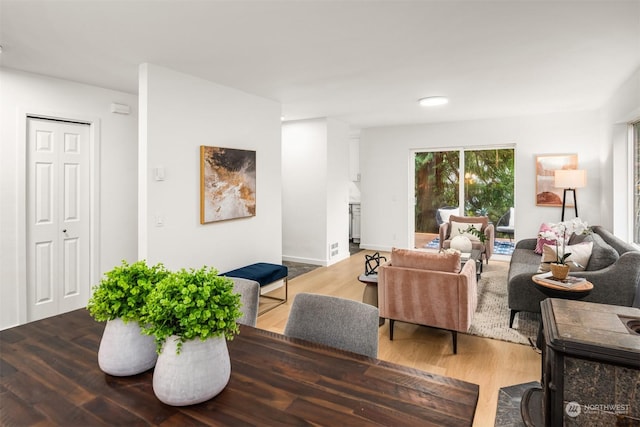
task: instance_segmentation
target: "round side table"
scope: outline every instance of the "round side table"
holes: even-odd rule
[[[363,302],[373,306],[378,307],[378,274],[373,274],[367,275],[362,273],[358,278],[358,280],[366,285],[363,294]],[[385,319],[379,316],[379,326],[384,325]]]
[[[585,297],[590,293],[594,286],[592,283],[586,280],[572,287],[566,287],[549,283],[534,275],[532,279],[537,288],[547,296],[551,298],[555,298],[576,300]]]

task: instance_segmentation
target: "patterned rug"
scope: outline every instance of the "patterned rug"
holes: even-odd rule
[[[540,322],[540,315],[536,313],[521,312],[516,317],[513,328],[509,328],[509,313],[507,295],[507,276],[509,264],[506,262],[490,261],[488,265],[484,264],[481,279],[478,284],[478,306],[470,329],[468,334],[527,345],[535,344]]]
[[[515,242],[509,241],[494,241],[494,249],[493,253],[500,255],[511,255],[515,247]],[[439,238],[435,238],[423,247],[433,249],[439,249]]]
[[[288,281],[294,278],[307,273],[321,266],[317,265],[309,264],[287,261],[283,260],[282,264],[288,267]]]

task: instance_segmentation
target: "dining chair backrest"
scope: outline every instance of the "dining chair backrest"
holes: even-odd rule
[[[307,293],[298,293],[294,299],[284,332],[286,336],[298,338],[330,346],[371,357],[376,359],[378,348],[378,334],[379,320],[377,307],[353,300],[323,295]]]
[[[230,277],[234,283],[234,292],[241,294],[241,302],[242,306],[240,309],[244,315],[237,320],[238,323],[255,327],[257,323],[258,312],[260,292],[260,284],[256,281],[240,278]]]

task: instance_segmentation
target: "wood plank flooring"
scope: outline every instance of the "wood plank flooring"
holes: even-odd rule
[[[532,381],[540,381],[541,356],[528,346],[472,336],[465,334],[458,334],[458,354],[453,356],[451,342],[451,333],[440,330],[397,322],[394,329],[394,341],[389,340],[388,321],[380,330],[378,358],[384,360],[478,384],[480,388],[480,395],[475,417],[474,426],[494,426],[499,388]],[[319,268],[289,281],[289,301],[259,317],[257,327],[272,331],[282,333],[285,327],[291,304],[295,295],[300,292],[308,292],[338,296],[361,301],[365,285],[358,281],[357,277],[364,272],[364,255],[374,253],[370,251],[362,251],[345,260],[331,266]],[[270,304],[267,300],[260,304]]]

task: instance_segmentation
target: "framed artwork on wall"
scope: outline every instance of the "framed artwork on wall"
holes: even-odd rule
[[[536,156],[536,206],[546,206],[561,207],[563,203],[563,189],[554,187],[554,174],[555,170],[573,170],[577,169],[578,163],[578,158],[577,154],[552,154],[548,155],[540,155]],[[574,202],[572,197],[571,200],[567,200],[566,206],[573,206]]]
[[[201,224],[238,218],[256,216],[256,151],[206,146],[200,146],[200,184]]]

